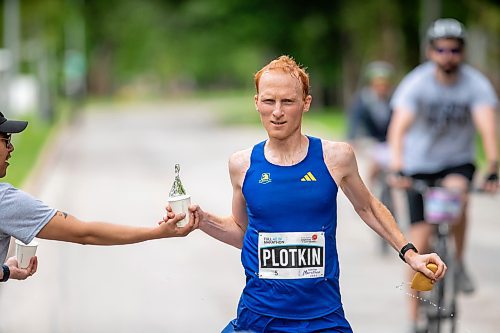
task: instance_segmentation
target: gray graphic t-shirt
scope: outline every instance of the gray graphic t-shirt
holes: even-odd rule
[[[437,172],[445,168],[467,163],[473,163],[475,158],[475,131],[472,114],[480,111],[480,106],[487,106],[496,107],[498,102],[496,94],[492,86],[485,76],[477,70],[466,64],[461,65],[457,82],[451,85],[444,85],[438,82],[435,76],[436,64],[428,62],[417,67],[405,77],[397,88],[391,101],[392,109],[403,108],[415,114],[415,118],[404,139],[404,172],[408,174]]]
[[[5,262],[11,235],[25,243],[29,243],[57,212],[55,209],[49,207],[39,200],[22,191],[15,188],[11,185],[6,183],[0,183],[0,265]]]

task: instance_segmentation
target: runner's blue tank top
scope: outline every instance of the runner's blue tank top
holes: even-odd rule
[[[293,319],[310,319],[320,317],[333,312],[341,306],[341,299],[339,285],[339,265],[336,244],[337,209],[337,196],[338,188],[324,161],[321,138],[308,137],[309,141],[308,151],[305,159],[293,166],[278,166],[267,161],[264,155],[265,141],[255,145],[251,153],[250,166],[246,173],[242,189],[247,204],[248,226],[244,237],[241,257],[246,277],[246,284],[240,300],[254,312],[275,317]]]

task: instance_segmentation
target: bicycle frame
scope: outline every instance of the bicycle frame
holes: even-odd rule
[[[463,208],[463,204],[461,198],[461,194],[453,192],[442,187],[430,187],[417,183],[414,189],[422,194],[424,199],[424,209],[426,222],[436,225],[436,230],[432,244],[433,249],[442,259],[447,265],[448,269],[444,279],[440,280],[429,294],[429,303],[424,302],[424,310],[427,321],[427,333],[439,333],[444,332],[445,320],[450,323],[450,327],[449,332],[454,333],[456,328],[457,306],[456,298],[457,292],[457,287],[455,269],[455,248],[451,233],[452,224],[456,221]]]

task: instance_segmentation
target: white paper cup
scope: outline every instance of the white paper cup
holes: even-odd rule
[[[171,207],[173,212],[177,214],[180,213],[184,212],[186,216],[185,217],[184,219],[183,219],[176,223],[178,227],[182,227],[189,223],[189,211],[188,209],[191,204],[191,196],[189,195],[181,195],[183,196],[170,197],[168,198],[168,202]]]
[[[30,244],[25,244],[22,242],[18,240],[15,241],[16,245],[16,255],[18,262],[19,267],[24,269],[28,267],[30,262],[30,259],[35,256],[38,244],[38,242],[34,240],[29,243]]]

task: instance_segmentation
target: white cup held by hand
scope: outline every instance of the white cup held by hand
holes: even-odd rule
[[[38,242],[34,240],[32,241],[28,244],[23,243],[22,241],[17,240],[15,241],[16,245],[16,255],[18,262],[19,267],[24,269],[28,267],[30,262],[30,259],[35,256],[38,244]]]
[[[185,213],[185,218],[176,223],[178,227],[182,227],[189,223],[189,211],[188,209],[191,204],[191,196],[189,195],[180,195],[182,196],[178,196],[170,197],[168,198],[168,202],[173,212],[177,214],[181,213]]]

